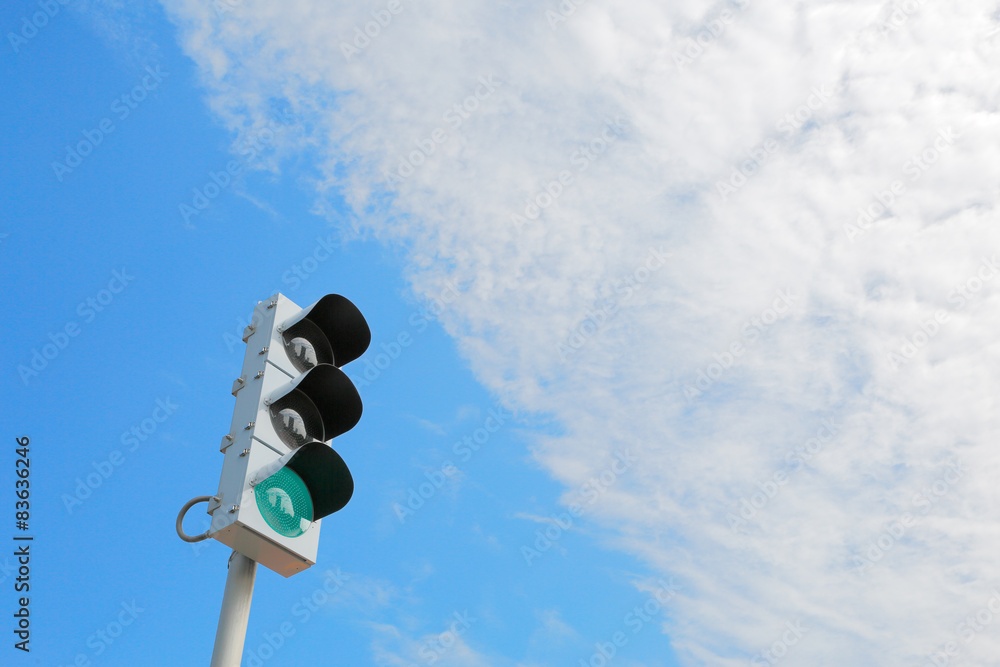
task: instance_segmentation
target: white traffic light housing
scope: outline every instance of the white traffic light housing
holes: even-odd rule
[[[247,347],[242,374],[233,385],[233,393],[237,398],[232,425],[220,448],[225,457],[218,494],[209,504],[208,511],[214,518],[208,535],[286,577],[306,569],[316,562],[321,519],[343,508],[353,495],[354,483],[346,463],[327,442],[353,428],[362,415],[362,402],[354,385],[339,367],[359,357],[368,347],[372,335],[363,316],[351,302],[340,295],[327,295],[305,310],[280,294],[257,305],[251,325],[243,332]]]

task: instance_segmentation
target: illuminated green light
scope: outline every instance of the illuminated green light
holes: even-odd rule
[[[296,537],[302,535],[312,523],[314,514],[312,499],[305,484],[299,475],[287,468],[283,468],[255,486],[254,491],[258,509],[268,525],[281,535],[287,537]]]

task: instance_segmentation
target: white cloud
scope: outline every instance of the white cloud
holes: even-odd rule
[[[372,649],[376,665],[387,667],[408,667],[415,664],[434,664],[443,667],[489,667],[492,663],[465,642],[463,635],[477,620],[466,612],[455,612],[446,622],[441,632],[422,635],[418,637],[411,637],[409,632],[391,624],[381,623],[372,623],[368,624],[373,636]]]
[[[955,638],[968,664],[985,664],[1000,648],[995,632],[979,632],[970,644],[959,638],[959,623],[986,604],[999,580],[994,442],[997,410],[997,280],[975,281],[982,262],[1000,252],[997,199],[1000,189],[996,6],[983,0],[954,4],[908,0],[894,17],[892,5],[870,2],[728,5],[734,18],[681,68],[675,59],[727,5],[723,3],[588,2],[552,29],[544,13],[558,3],[402,2],[402,9],[358,55],[346,60],[341,48],[385,4],[334,6],[300,0],[277,4],[248,0],[222,18],[193,0],[166,2],[209,86],[212,108],[237,129],[260,125],[274,99],[287,100],[302,129],[278,151],[314,147],[323,176],[316,184],[320,202],[342,195],[355,211],[356,230],[411,247],[414,291],[432,299],[450,278],[466,289],[442,319],[483,383],[515,407],[554,413],[569,432],[539,440],[535,456],[569,489],[579,488],[620,447],[643,442],[643,462],[586,517],[616,529],[616,544],[682,584],[666,621],[677,651],[688,664],[742,664],[781,640],[787,622],[809,628],[782,664],[912,664]],[[917,520],[863,576],[856,573],[855,558],[907,511]],[[733,531],[726,519],[778,472],[788,478],[742,530]],[[969,471],[925,512],[913,498],[945,473],[952,457]],[[893,201],[853,242],[844,228],[888,191]],[[837,435],[800,466],[795,463],[825,418],[840,424]],[[764,327],[744,323],[766,318],[779,289],[795,294],[793,307]],[[511,221],[533,199],[541,208],[547,185],[554,200],[520,228]],[[718,188],[742,166],[752,175],[723,201]],[[693,401],[683,395],[701,372],[719,376]],[[653,249],[663,247],[671,257],[655,271],[640,271]],[[940,310],[949,318],[922,344],[921,327]],[[414,169],[389,188],[385,176],[404,160]],[[584,340],[564,362],[558,351],[575,333]],[[601,327],[585,324],[607,305],[617,306]],[[621,118],[621,134],[598,141],[608,122]],[[951,292],[959,283],[979,290],[960,303]],[[908,341],[914,347],[905,364],[891,362]],[[734,342],[745,350],[722,369]],[[460,127],[446,114],[464,104]],[[768,145],[759,169],[746,163]],[[561,171],[573,177],[554,197]],[[933,146],[950,127],[955,141]],[[480,76],[503,82],[486,92]]]
[[[154,65],[161,60],[161,51],[154,36],[147,27],[149,20],[146,3],[130,3],[123,0],[76,0],[67,6],[75,13],[78,20],[85,25],[106,44],[109,50],[135,71],[141,71],[148,65]]]
[[[577,640],[580,636],[578,632],[564,620],[558,609],[547,609],[545,610],[536,610],[535,615],[540,624],[532,638],[532,644],[547,647],[570,640]]]

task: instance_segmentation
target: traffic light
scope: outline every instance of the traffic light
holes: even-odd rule
[[[340,367],[363,355],[372,336],[363,315],[348,299],[331,293],[304,310],[280,294],[258,304],[242,338],[248,343],[241,375],[232,386],[236,404],[231,428],[219,447],[225,456],[218,493],[207,508],[213,519],[208,535],[287,578],[316,563],[321,519],[345,507],[355,487],[347,465],[328,442],[354,427],[362,415],[362,402],[355,387]]]

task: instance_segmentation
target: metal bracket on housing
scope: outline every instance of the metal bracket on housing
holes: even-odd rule
[[[207,502],[211,504],[220,500],[218,496],[200,496],[187,502],[183,507],[177,517],[175,526],[178,535],[184,542],[195,543],[208,539],[210,530],[200,535],[194,536],[187,535],[183,530],[182,524],[184,516],[191,507],[196,504],[202,502]]]

